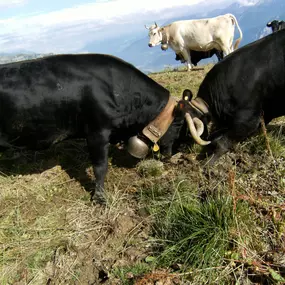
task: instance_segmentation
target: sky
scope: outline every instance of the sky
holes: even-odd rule
[[[64,53],[85,51],[85,47],[92,42],[115,37],[121,37],[136,32],[145,33],[144,24],[150,25],[155,21],[162,24],[164,20],[173,17],[178,17],[187,9],[194,13],[198,8],[209,9],[215,5],[222,3],[230,4],[233,2],[241,2],[246,5],[254,4],[257,0],[155,0],[145,0],[141,1],[135,0],[54,0],[0,0],[0,52],[7,52],[24,51],[43,53]],[[211,4],[202,5],[211,1]]]

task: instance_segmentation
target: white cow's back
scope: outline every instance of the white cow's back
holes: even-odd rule
[[[196,20],[191,20],[177,21],[172,23],[169,27],[169,33],[171,42],[173,38],[173,45],[177,48],[179,44],[183,44],[183,46],[197,51],[202,50],[209,50],[213,48],[221,49],[219,45],[223,40],[230,41],[228,45],[232,45],[233,40],[234,28],[234,24],[229,14],[224,15],[213,18],[209,18]]]

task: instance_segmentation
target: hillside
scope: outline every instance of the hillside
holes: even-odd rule
[[[41,58],[47,56],[52,55],[52,53],[46,54],[27,53],[7,53],[5,54],[0,54],[0,64],[3,64],[12,62],[16,62],[20,61],[29,60],[37,58]]]
[[[109,162],[109,170],[106,181],[107,206],[90,205],[89,192],[93,175],[85,141],[78,140],[61,143],[46,151],[36,152],[10,150],[0,155],[0,241],[1,247],[0,284],[41,284],[75,284],[115,284],[158,285],[191,284],[195,285],[212,284],[284,284],[285,272],[285,164],[285,145],[283,121],[279,119],[268,126],[267,134],[261,133],[239,144],[235,150],[222,157],[213,168],[203,168],[203,163],[194,159],[201,148],[196,145],[185,146],[168,161],[155,159],[150,155],[145,161],[138,161],[130,157],[126,151],[111,147]],[[207,66],[202,70],[187,72],[180,70],[166,70],[149,76],[170,90],[179,99],[184,88],[190,88],[196,93],[200,83],[211,66]],[[267,139],[273,156],[268,154]]]

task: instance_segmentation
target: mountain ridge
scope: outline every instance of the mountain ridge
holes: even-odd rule
[[[235,2],[227,6],[213,6],[213,9],[206,13],[202,9],[209,2],[205,1],[191,9],[185,9],[185,13],[182,16],[169,18],[157,23],[161,26],[165,25],[177,20],[195,19],[213,17],[224,14],[231,13],[236,17],[243,33],[243,37],[240,46],[250,43],[270,33],[270,29],[266,27],[267,22],[276,19],[285,19],[285,0],[254,0],[245,2],[244,4]],[[90,52],[111,54],[129,62],[145,72],[152,72],[161,70],[168,66],[176,67],[181,66],[180,62],[175,61],[175,52],[169,48],[167,51],[162,51],[160,46],[148,48],[148,32],[143,26],[139,32],[135,32],[122,36],[118,35],[117,37],[98,41],[89,42],[81,49],[77,53],[83,53]],[[0,63],[6,63],[12,61],[35,58],[44,56],[49,54],[39,54],[28,51],[20,51],[17,53],[8,53],[0,54]],[[211,59],[203,60],[199,64],[218,61],[214,55]],[[235,28],[235,40],[240,36]],[[193,15],[190,11],[195,12]]]

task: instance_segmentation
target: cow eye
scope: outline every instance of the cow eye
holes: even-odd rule
[[[157,33],[152,34],[155,36],[156,34]]]

